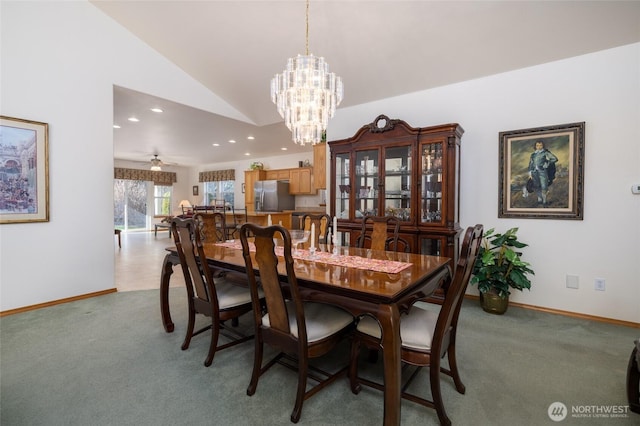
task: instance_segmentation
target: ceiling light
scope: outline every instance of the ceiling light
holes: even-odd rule
[[[151,159],[151,166],[150,170],[153,171],[159,171],[163,170],[161,169],[162,161],[158,158],[157,154],[156,156],[155,154],[153,159]]]
[[[328,73],[328,66],[323,57],[317,57],[309,53],[309,0],[307,0],[306,9],[306,53],[304,57],[298,53],[297,57],[288,59],[286,68],[282,74],[277,74],[271,81],[271,100],[276,104],[278,112],[284,119],[287,126],[292,132],[292,138],[295,143],[303,146],[307,143],[317,144],[321,142],[323,132],[327,129],[328,119],[334,116],[336,107],[343,99],[343,84],[341,78],[332,73]]]
[[[247,139],[249,140],[253,140],[256,138],[253,136],[248,136]]]
[[[218,143],[215,143],[211,144],[215,147],[217,147],[221,145]]]
[[[128,121],[135,122],[140,122],[138,121],[140,120],[135,117],[130,117],[129,116]]]
[[[227,142],[234,144],[236,143],[236,141],[232,139]]]
[[[247,152],[243,155],[248,156],[251,154],[248,152]]]
[[[286,151],[288,149],[286,147],[282,147],[281,149],[282,151]]]
[[[116,124],[115,125],[114,123],[113,128],[118,129],[119,129],[122,127]]]
[[[162,113],[164,111],[160,108],[156,108],[158,107],[154,108],[151,108],[151,111],[158,113]]]

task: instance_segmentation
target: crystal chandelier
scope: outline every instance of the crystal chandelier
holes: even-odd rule
[[[309,0],[306,2],[306,52],[304,56],[299,54],[294,58],[288,59],[286,69],[271,80],[271,100],[276,104],[278,112],[284,119],[287,126],[292,132],[292,138],[295,143],[303,146],[308,143],[315,144],[320,143],[328,123],[328,119],[334,116],[336,107],[343,99],[343,84],[341,78],[328,71],[328,66],[323,57],[317,57],[309,53]]]

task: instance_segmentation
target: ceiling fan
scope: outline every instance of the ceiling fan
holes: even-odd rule
[[[151,164],[151,166],[150,170],[155,171],[160,171],[162,170],[161,167],[164,163],[159,159],[157,154],[156,154],[153,156],[155,157],[150,160]]]

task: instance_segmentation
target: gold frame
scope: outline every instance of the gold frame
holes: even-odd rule
[[[499,134],[499,210],[498,217],[503,218],[564,219],[583,220],[585,122],[573,123],[501,132]],[[555,179],[549,183],[548,189],[542,197],[543,202],[538,194],[541,190],[529,186],[527,178],[532,154],[536,142],[541,142],[557,159],[554,168]]]
[[[21,211],[14,212],[7,208],[8,198],[3,193],[6,189],[0,189],[0,224],[39,222],[49,222],[49,176],[48,153],[48,124],[40,122],[4,116],[0,116],[0,166],[5,167],[10,159],[6,149],[10,146],[15,146],[19,142],[20,146],[32,150],[27,156],[26,160],[28,164],[20,164],[20,178],[27,180],[26,193],[35,192],[36,196],[32,199],[18,200],[13,204],[22,206]],[[32,142],[36,146],[31,148]]]

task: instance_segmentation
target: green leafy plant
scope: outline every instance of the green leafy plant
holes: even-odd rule
[[[474,266],[471,284],[477,284],[481,293],[494,292],[503,299],[508,297],[511,288],[519,290],[530,289],[531,283],[527,275],[535,275],[534,271],[530,268],[530,264],[521,260],[522,252],[514,250],[529,246],[517,240],[518,227],[507,230],[504,234],[494,233],[494,228],[488,230],[485,234]]]
[[[252,162],[250,165],[250,170],[262,170],[264,167],[262,162],[261,162],[255,161],[257,162]]]

